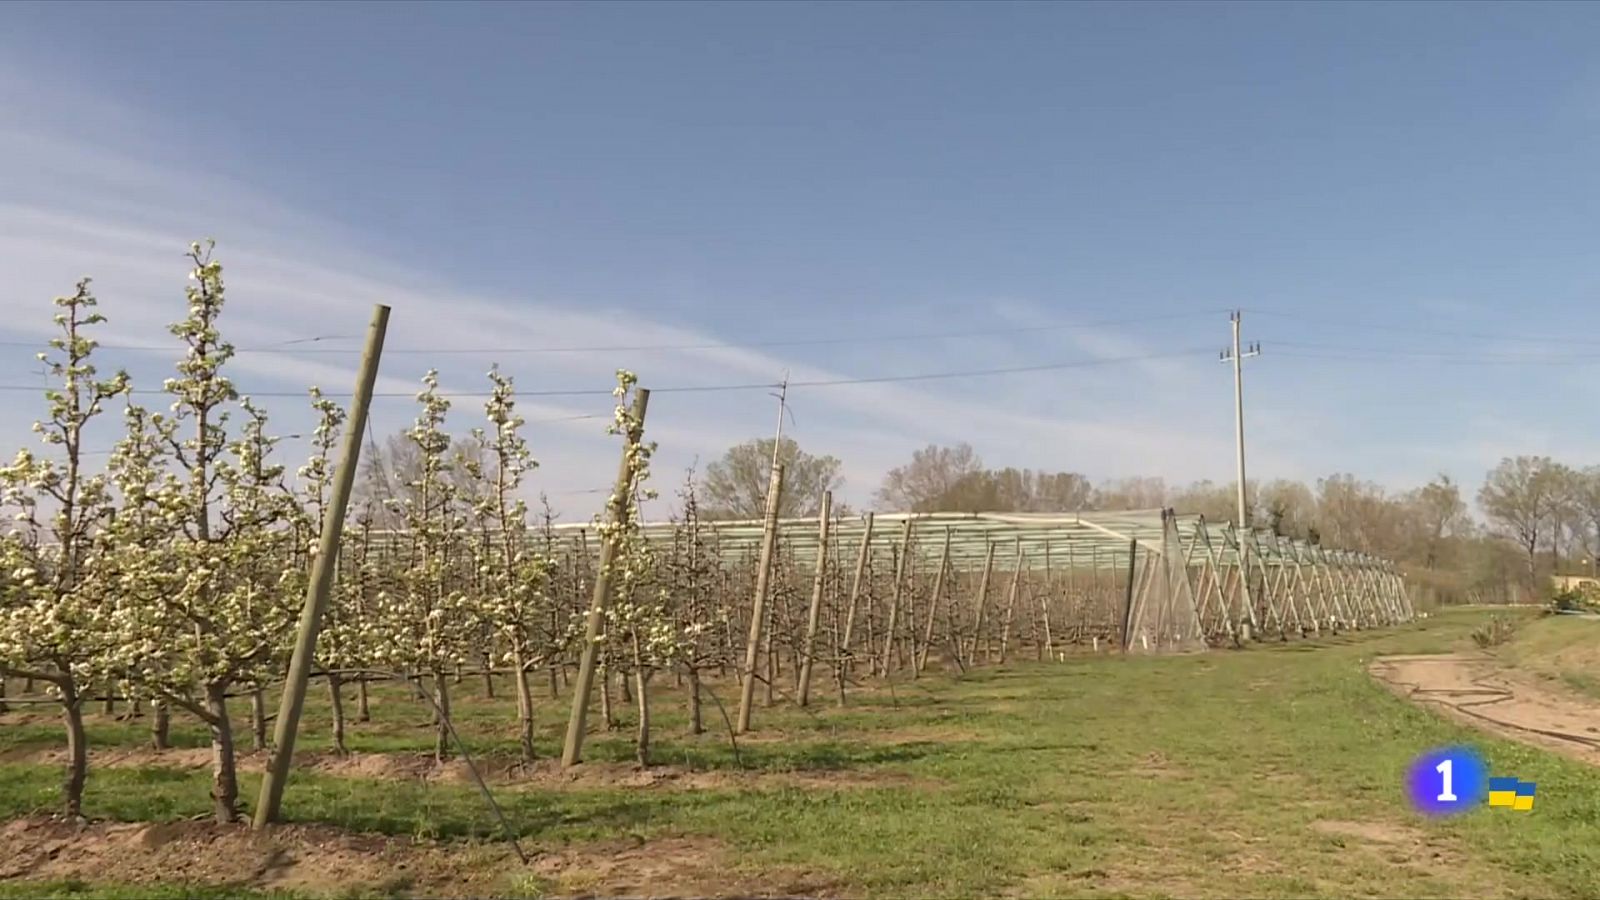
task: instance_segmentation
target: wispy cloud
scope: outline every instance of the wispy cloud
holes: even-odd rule
[[[102,334],[107,344],[172,344],[165,325],[182,315],[183,250],[193,238],[216,235],[230,286],[225,331],[239,347],[266,347],[319,336],[360,337],[374,302],[394,307],[380,392],[412,393],[425,367],[436,366],[447,390],[478,391],[490,362],[499,362],[524,390],[608,389],[616,366],[635,368],[652,387],[776,381],[786,369],[794,381],[829,381],[885,372],[869,346],[842,366],[818,364],[803,348],[708,347],[670,352],[422,354],[403,350],[715,344],[716,336],[692,324],[659,321],[640,308],[575,306],[557,297],[485,296],[439,283],[422,260],[407,266],[355,248],[382,243],[369,236],[351,236],[308,211],[292,210],[242,184],[211,174],[168,167],[51,128],[51,119],[0,119],[0,170],[8,202],[0,204],[0,269],[9,274],[0,329],[10,339],[42,339],[49,331],[47,300],[92,273],[110,323]],[[866,503],[883,472],[923,444],[970,441],[991,464],[1079,470],[1106,477],[1152,472],[1177,480],[1218,475],[1230,459],[1229,433],[1193,409],[1192,363],[1152,360],[1110,367],[944,381],[850,385],[794,390],[798,436],[808,448],[846,460],[849,502]],[[662,445],[657,468],[665,488],[692,459],[705,464],[734,442],[770,433],[776,408],[765,391],[661,394],[653,402],[647,432]],[[893,353],[898,372],[965,370],[1067,360],[1138,356],[1168,349],[1106,328],[1053,331],[1042,340],[995,338],[963,343],[959,354]],[[614,470],[614,444],[600,419],[536,423],[530,435],[544,460],[531,488],[570,498],[563,505],[576,516],[599,502],[576,492],[604,486]],[[287,346],[280,352],[241,353],[230,366],[243,391],[349,390],[357,355],[305,351],[359,346],[359,339]],[[529,419],[546,420],[608,412],[609,396],[524,399]],[[172,356],[107,349],[104,363],[126,365],[141,386],[155,387],[170,370]],[[23,444],[38,405],[32,393],[0,395],[1,436]],[[412,403],[389,398],[376,405],[373,427],[379,434],[401,427],[413,413]],[[269,404],[281,429],[294,433],[310,424],[305,404],[285,397]],[[480,401],[461,397],[452,418],[460,432],[478,423]],[[32,354],[12,347],[3,371],[21,379]],[[1027,303],[1007,302],[994,309],[1002,321],[1027,314]]]

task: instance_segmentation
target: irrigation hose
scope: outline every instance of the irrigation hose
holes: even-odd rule
[[[1504,728],[1582,745],[1594,749],[1600,749],[1600,739],[1572,733],[1517,724],[1493,716],[1476,709],[1516,699],[1515,690],[1485,683],[1484,679],[1496,677],[1494,673],[1480,674],[1469,678],[1467,683],[1476,689],[1424,688],[1419,684],[1399,680],[1391,677],[1393,662],[1379,662],[1374,667],[1380,677],[1389,684],[1407,689],[1406,698],[1450,708],[1470,717]],[[1485,699],[1454,703],[1429,698],[1455,696],[1485,696]]]

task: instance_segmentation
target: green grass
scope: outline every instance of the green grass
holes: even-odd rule
[[[1498,656],[1517,668],[1530,672],[1592,698],[1600,698],[1600,619],[1567,615],[1550,615],[1527,623],[1518,629],[1510,641],[1496,652]]]
[[[1364,665],[1374,654],[1436,652],[1467,647],[1467,634],[1487,613],[1458,609],[1383,635],[1364,634],[1178,658],[1096,658],[978,670],[960,679],[935,677],[862,696],[851,708],[757,710],[757,727],[783,731],[784,740],[741,742],[744,764],[764,770],[850,770],[861,780],[879,772],[897,778],[835,789],[772,784],[697,790],[501,787],[496,794],[516,833],[536,849],[618,837],[707,836],[725,843],[742,874],[787,879],[803,872],[846,893],[891,896],[989,895],[1010,890],[1032,896],[1593,896],[1600,887],[1600,782],[1590,768],[1540,751],[1468,731],[1400,700],[1370,680]],[[490,837],[493,820],[471,787],[297,775],[288,787],[288,816],[360,830],[452,840]],[[1485,809],[1442,823],[1409,812],[1401,783],[1407,762],[1427,748],[1458,741],[1481,747],[1493,769],[1539,783],[1539,807],[1527,815]],[[205,772],[150,768],[95,771],[86,798],[89,816],[128,820],[201,816],[209,808]],[[387,691],[351,738],[359,749],[420,750],[431,746],[424,708]],[[662,686],[657,755],[661,762],[704,769],[735,765],[724,736],[685,737],[680,700]],[[458,723],[476,751],[510,752],[515,741],[510,702],[473,696],[471,679],[459,690]],[[52,807],[59,775],[52,767],[0,764],[0,818]],[[622,760],[631,754],[627,735],[608,734],[589,743],[589,759]],[[540,750],[553,754],[565,705],[543,701]],[[1390,839],[1347,837],[1312,827],[1330,820],[1389,830]],[[97,740],[143,742],[143,727],[100,722]],[[13,746],[54,738],[42,723],[6,736]],[[721,728],[714,704],[707,704],[708,724]]]

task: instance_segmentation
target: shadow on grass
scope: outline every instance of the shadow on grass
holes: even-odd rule
[[[737,754],[725,739],[719,743],[689,743],[681,741],[661,741],[653,745],[653,758],[660,762],[699,771],[716,770],[768,772],[816,771],[840,771],[916,761],[945,752],[951,744],[932,741],[919,741],[891,744],[828,741],[774,742],[739,740]],[[626,762],[634,759],[634,746],[631,741],[612,739],[592,742],[586,745],[586,757],[591,761]]]

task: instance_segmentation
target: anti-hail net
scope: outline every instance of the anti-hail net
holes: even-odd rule
[[[1188,562],[1173,517],[1163,516],[1162,536],[1158,546],[1141,546],[1136,567],[1126,635],[1126,647],[1129,652],[1167,653],[1205,650],[1206,643],[1189,574]]]

